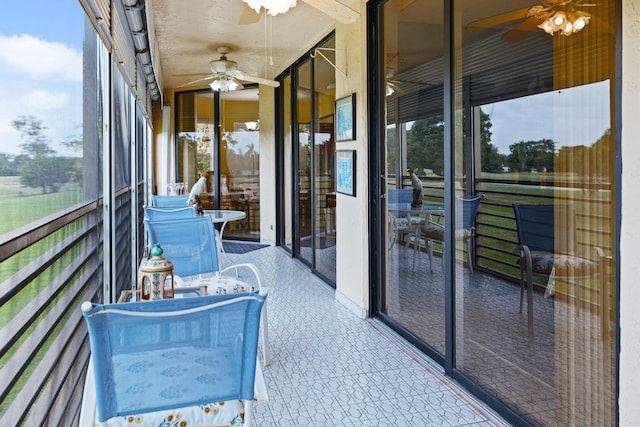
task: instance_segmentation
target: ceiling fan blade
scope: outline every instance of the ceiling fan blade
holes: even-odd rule
[[[258,13],[247,4],[245,5],[242,12],[238,22],[239,25],[247,25],[256,23],[260,20],[261,14]]]
[[[537,27],[542,21],[541,19],[534,17],[530,17],[503,35],[503,40],[511,43],[515,43],[525,38],[530,34],[537,29]]]
[[[209,73],[184,73],[180,74],[174,74],[171,76],[176,77],[188,77],[207,76],[211,74]]]
[[[217,76],[211,75],[207,75],[209,76],[199,79],[183,84],[176,86],[175,89],[193,85],[200,82],[204,82],[205,81],[214,79]]]
[[[302,0],[306,3],[342,23],[347,24],[353,23],[359,19],[360,13],[343,4],[337,0]]]
[[[387,80],[386,85],[389,90],[390,87],[391,91],[392,92],[387,95],[388,96],[395,93],[400,95],[405,93],[406,92],[397,85]]]
[[[243,72],[239,70],[235,70],[228,73],[231,76],[239,80],[266,85],[274,87],[280,87],[280,82],[264,78],[247,75]]]
[[[427,82],[415,81],[407,80],[395,79],[391,79],[386,81],[397,84],[400,83],[412,84],[428,86],[431,86],[435,83]]]
[[[494,27],[516,20],[525,18],[527,13],[530,8],[524,8],[501,14],[495,15],[491,17],[471,22],[467,24],[466,29],[471,30],[486,28],[490,28]]]

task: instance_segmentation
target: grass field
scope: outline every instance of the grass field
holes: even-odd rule
[[[10,177],[0,177],[0,235],[1,235],[50,215],[80,202],[81,192],[77,186],[64,186],[62,190],[56,193],[42,194],[42,190],[22,186],[18,177],[12,176]]]

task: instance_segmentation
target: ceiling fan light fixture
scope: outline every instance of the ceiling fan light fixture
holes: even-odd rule
[[[260,13],[261,8],[264,8],[269,15],[274,16],[282,13],[286,13],[290,8],[296,7],[296,0],[242,0],[245,2],[253,9],[258,13]]]
[[[385,92],[386,96],[390,96],[394,94],[395,92],[395,91],[391,84],[387,83]]]
[[[554,25],[559,28],[563,26],[567,21],[567,17],[565,12],[561,11],[557,11],[551,18]]]
[[[239,90],[245,87],[232,77],[222,76],[214,80],[209,84],[212,90],[220,92],[227,92],[232,91]]]
[[[554,28],[551,20],[550,19],[546,19],[537,27],[543,30],[547,33],[551,35],[553,35],[554,31]]]
[[[588,13],[581,11],[576,10],[569,15],[569,19],[573,24],[574,29],[572,30],[575,32],[582,30],[588,24],[591,17]]]
[[[587,12],[573,10],[568,16],[563,10],[556,11],[552,10],[547,15],[542,23],[537,27],[552,35],[558,32],[566,37],[581,30],[587,25],[591,16]]]

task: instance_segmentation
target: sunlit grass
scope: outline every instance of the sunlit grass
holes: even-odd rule
[[[61,191],[55,193],[43,194],[40,189],[35,189],[22,186],[19,181],[19,177],[0,177],[0,210],[1,214],[0,227],[0,235],[1,235],[74,205],[81,201],[81,193],[79,188],[75,185],[64,186]]]

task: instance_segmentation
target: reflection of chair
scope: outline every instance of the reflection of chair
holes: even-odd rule
[[[475,245],[474,241],[475,235],[475,221],[481,200],[485,197],[483,195],[471,197],[460,197],[456,198],[456,216],[455,239],[458,242],[462,242],[466,243],[468,265],[471,273],[473,273],[473,259],[472,252]],[[439,243],[444,247],[444,235],[445,229],[443,225],[435,221],[431,221],[427,220],[420,228],[420,237],[425,239],[430,265],[430,270],[432,273],[433,251],[433,243]],[[415,252],[420,249],[419,245],[416,245]],[[444,262],[444,256],[441,261]]]
[[[94,418],[105,425],[130,425],[162,426],[177,425],[169,420],[179,421],[181,425],[251,425],[253,402],[262,383],[261,372],[256,362],[257,357],[259,322],[266,294],[249,293],[231,296],[207,296],[101,305],[88,302],[82,303],[82,312],[88,328],[91,351],[90,367],[87,376],[80,425],[94,425]]]
[[[529,333],[533,333],[533,276],[545,276],[549,278],[550,293],[556,292],[550,287],[558,280],[572,280],[593,277],[598,275],[600,262],[596,262],[577,254],[577,246],[575,216],[573,205],[523,205],[513,204],[518,236],[518,246],[515,251],[519,254],[518,263],[521,273],[520,312],[522,312],[524,285],[526,275],[528,322]],[[594,247],[595,253],[601,260],[604,254],[600,248]]]
[[[184,218],[193,218],[197,216],[196,209],[192,206],[184,206],[186,207],[174,208],[144,207],[145,217],[151,220],[168,220]]]
[[[174,208],[178,208],[187,206],[187,202],[189,198],[189,195],[178,195],[174,196],[160,195],[152,195],[152,206],[155,207]]]
[[[404,242],[406,236],[414,235],[418,225],[422,222],[422,218],[416,215],[402,214],[393,214],[390,218],[390,235],[395,236],[394,240],[390,242],[389,248],[390,250],[397,238]],[[387,192],[388,205],[397,204],[408,204],[410,205],[413,199],[413,189],[389,189]]]
[[[156,221],[144,220],[144,226],[148,233],[151,246],[158,243],[164,252],[162,256],[173,263],[174,273],[182,278],[187,285],[194,286],[206,286],[209,294],[230,294],[246,292],[258,292],[262,286],[261,274],[255,265],[248,263],[235,264],[222,269],[220,267],[217,241],[212,222],[208,216],[168,221]],[[262,320],[263,328],[262,340],[263,348],[263,357],[265,366],[269,364],[268,333],[267,316],[265,307]],[[239,269],[247,269],[251,271],[255,279],[254,283],[245,282],[236,277],[222,275],[230,269],[236,269],[236,276]]]

